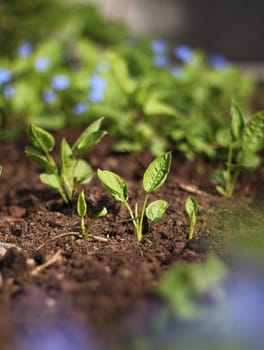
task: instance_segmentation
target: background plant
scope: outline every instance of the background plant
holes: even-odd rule
[[[118,175],[110,171],[98,169],[98,177],[104,187],[115,200],[124,204],[126,207],[133,222],[137,238],[139,242],[143,240],[143,222],[145,215],[150,221],[155,222],[159,220],[163,217],[168,206],[167,202],[163,200],[157,200],[151,203],[147,206],[149,195],[159,189],[164,183],[170,170],[171,160],[171,153],[167,152],[153,160],[145,171],[143,178],[143,187],[146,193],[142,207],[140,212],[140,210],[137,202],[133,211],[128,201],[128,187],[125,181]]]
[[[239,106],[236,102],[232,101],[231,110],[230,109],[231,119],[229,128],[224,135],[219,134],[219,139],[222,143],[222,147],[226,150],[226,154],[227,160],[223,169],[218,169],[213,173],[212,181],[217,185],[216,188],[218,192],[224,196],[232,196],[237,179],[241,172],[246,171],[254,171],[261,162],[261,157],[257,154],[264,147],[264,112],[259,112],[255,114],[246,122],[245,119],[241,111]]]
[[[100,129],[102,118],[89,125],[80,136],[72,147],[68,143],[64,137],[60,144],[60,160],[56,163],[54,159],[51,155],[52,150],[54,149],[55,143],[54,137],[50,133],[43,129],[32,124],[29,128],[29,136],[33,145],[26,147],[26,155],[47,172],[40,174],[40,180],[45,184],[59,192],[65,203],[69,203],[78,191],[80,186],[81,185],[90,181],[92,177],[92,169],[88,162],[83,159],[82,158],[86,152],[100,142],[100,141],[107,132]]]

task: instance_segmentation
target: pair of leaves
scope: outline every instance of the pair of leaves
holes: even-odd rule
[[[158,157],[149,165],[144,174],[143,179],[143,184],[144,190],[148,193],[154,192],[163,185],[166,179],[170,169],[171,161],[171,154],[172,153],[168,152]],[[123,203],[128,201],[128,187],[125,181],[121,177],[114,173],[110,171],[98,169],[97,173],[99,178],[101,182],[105,188],[115,200]]]
[[[155,191],[163,185],[166,179],[170,169],[171,161],[171,154],[172,153],[168,152],[158,157],[149,165],[144,174],[143,181],[143,187],[147,194]],[[114,173],[110,171],[104,171],[99,168],[97,173],[100,180],[104,187],[113,198],[117,201],[123,203],[127,203],[128,199],[128,188],[127,184],[121,177]],[[163,217],[166,210],[167,210],[168,204],[165,200],[156,200],[148,205],[146,209],[146,215],[151,221],[155,222],[159,220]],[[137,212],[135,216],[137,217]]]

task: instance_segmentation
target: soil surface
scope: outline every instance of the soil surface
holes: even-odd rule
[[[70,206],[66,206],[57,194],[39,182],[39,169],[26,158],[23,147],[29,142],[25,139],[17,144],[2,144],[0,151],[0,164],[4,167],[0,182],[0,303],[1,307],[0,322],[0,350],[15,349],[61,349],[60,345],[53,347],[36,343],[50,333],[51,340],[56,329],[64,330],[70,343],[75,345],[63,349],[115,349],[116,340],[131,327],[138,327],[145,322],[149,310],[158,307],[162,302],[156,292],[159,280],[164,271],[172,264],[179,261],[200,262],[211,250],[221,254],[225,233],[221,229],[216,213],[216,208],[228,209],[230,201],[219,197],[210,181],[213,166],[200,157],[192,161],[187,161],[179,153],[174,153],[171,172],[164,186],[152,195],[152,199],[164,199],[168,201],[169,208],[164,219],[152,226],[148,235],[149,242],[138,243],[126,210],[108,196],[95,176],[91,182],[84,187],[90,218],[105,205],[109,213],[92,228],[91,237],[86,241],[77,237],[73,241],[73,236],[80,232],[80,220],[76,212],[76,201]],[[141,180],[145,169],[153,158],[147,151],[139,155],[127,154],[116,154],[111,151],[112,141],[106,136],[101,143],[86,156],[95,170],[99,167],[116,172],[128,182],[130,198],[133,207],[136,202],[142,203],[143,195]],[[264,169],[262,165],[254,174],[245,174],[240,179],[232,202],[242,202],[247,204],[264,199]],[[185,213],[184,204],[188,195],[195,197],[199,204],[198,220],[194,239],[188,242],[188,219]],[[71,131],[57,134],[55,139],[60,140],[64,134],[71,144],[79,134],[78,130]],[[83,330],[82,337],[78,337],[79,330]],[[216,224],[212,223],[212,217],[216,217]],[[131,318],[137,323],[131,326]],[[60,340],[55,337],[53,344]],[[73,343],[83,339],[83,343]]]

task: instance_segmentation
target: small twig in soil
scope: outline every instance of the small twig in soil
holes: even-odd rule
[[[178,184],[179,188],[185,191],[193,194],[204,195],[208,196],[209,194],[205,192],[200,190],[197,186],[190,184],[183,183],[178,180],[176,180],[177,184]]]
[[[53,264],[61,261],[62,255],[61,257],[61,252],[60,250],[56,252],[48,261],[43,264],[39,266],[38,266],[31,271],[31,275],[34,276],[38,274],[39,272]]]

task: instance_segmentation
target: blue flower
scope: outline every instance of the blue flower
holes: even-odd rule
[[[12,78],[12,74],[8,69],[4,68],[0,68],[0,87],[5,83],[9,82],[11,79]]]
[[[14,97],[15,93],[15,87],[12,85],[8,85],[4,87],[3,92],[4,96],[9,99],[12,99]]]
[[[106,82],[104,78],[99,75],[93,74],[95,75],[92,75],[89,79],[89,84],[91,85],[92,89],[97,89],[104,90],[106,86]]]
[[[47,57],[41,57],[35,60],[37,61],[34,62],[34,66],[36,70],[36,71],[43,72],[47,71],[49,69],[50,65],[50,59]]]
[[[219,70],[223,70],[229,67],[230,65],[230,63],[227,58],[219,54],[215,54],[217,53],[208,55],[208,61],[209,65],[213,67],[215,69]]]
[[[164,68],[164,67],[168,66],[169,62],[169,60],[167,56],[160,54],[153,56],[153,62],[156,67],[160,68]]]
[[[43,97],[44,102],[49,103],[51,103],[55,101],[56,97],[57,96],[55,92],[51,90],[48,90],[44,92]]]
[[[52,85],[55,90],[64,90],[68,88],[70,84],[70,81],[68,77],[64,75],[57,75],[53,77],[52,81]]]
[[[166,41],[159,39],[161,40],[156,40],[152,41],[151,46],[152,51],[155,53],[162,54],[166,52],[167,50],[167,46],[168,46],[166,42]]]
[[[89,106],[88,105],[86,102],[80,102],[74,106],[73,109],[73,113],[76,115],[81,115],[85,113],[88,109]]]
[[[29,42],[25,42],[21,44],[18,48],[17,52],[19,57],[24,58],[29,56],[30,54],[31,56],[32,50],[32,46]]]
[[[89,92],[89,96],[90,100],[94,103],[99,103],[103,101],[104,99],[104,94],[106,87],[106,83],[105,79],[98,75],[94,74],[89,78],[89,82],[91,87],[91,91]]]
[[[181,46],[176,47],[174,51],[175,57],[181,61],[188,64],[189,63],[191,62],[194,56],[193,51],[189,46],[183,45],[179,45]]]
[[[103,101],[104,99],[104,91],[97,90],[93,90],[93,88],[89,93],[89,99],[94,103],[99,103]]]

